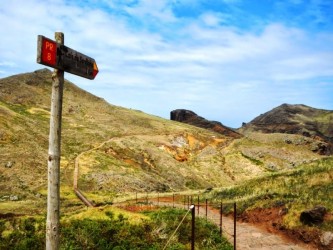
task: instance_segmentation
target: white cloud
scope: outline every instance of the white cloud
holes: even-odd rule
[[[6,72],[11,73],[18,68],[21,72],[30,71],[43,66],[36,64],[36,46],[38,33],[52,39],[55,31],[64,31],[66,45],[96,59],[100,71],[94,82],[66,74],[66,78],[114,104],[136,109],[168,118],[170,110],[174,108],[191,108],[195,112],[210,119],[215,119],[232,126],[240,126],[240,121],[247,121],[262,112],[284,102],[296,100],[307,105],[306,100],[315,100],[315,96],[325,92],[326,85],[321,86],[320,93],[312,91],[317,85],[315,78],[332,77],[333,62],[332,33],[308,33],[301,29],[287,27],[280,23],[268,23],[259,31],[247,31],[223,24],[227,16],[209,11],[203,13],[199,19],[190,19],[176,18],[172,11],[173,1],[128,1],[121,6],[119,1],[109,2],[109,9],[102,9],[97,5],[81,6],[61,0],[53,1],[26,0],[28,1],[10,1],[0,9],[1,34],[6,34],[0,41],[0,75],[5,76]],[[314,87],[301,89],[298,85],[310,82]]]

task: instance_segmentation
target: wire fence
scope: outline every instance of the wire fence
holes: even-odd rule
[[[127,201],[126,204],[130,206],[136,205],[134,206],[170,207],[183,209],[188,212],[192,208],[194,209],[193,214],[204,218],[207,220],[209,220],[219,226],[220,232],[221,237],[225,236],[231,244],[232,242],[235,250],[236,249],[237,235],[237,208],[236,203],[227,203],[223,204],[223,202],[213,202],[208,199],[200,198],[200,195],[180,195],[164,196],[158,193],[150,197],[148,193],[143,195],[141,194],[139,199],[138,194],[135,195],[135,199]],[[223,206],[231,206],[233,207],[231,215],[223,214]]]

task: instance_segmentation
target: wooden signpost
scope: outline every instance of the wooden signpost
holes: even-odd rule
[[[95,60],[76,51],[65,46],[64,45],[64,34],[60,32],[55,32],[55,41],[40,35],[38,36],[37,53],[37,63],[49,66],[55,68],[54,72],[52,75],[52,86],[51,107],[49,140],[48,161],[48,185],[47,208],[46,233],[46,250],[59,250],[60,202],[60,178],[61,136],[62,104],[63,96],[64,74],[65,71],[89,79],[94,79],[99,71]]]
[[[61,44],[57,42],[43,36],[39,35],[38,38],[38,42],[37,63],[52,67],[56,69],[60,70],[86,78],[91,80],[95,78],[98,72],[98,68],[96,63],[94,59]]]

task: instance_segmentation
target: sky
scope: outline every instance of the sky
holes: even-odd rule
[[[293,104],[303,104],[317,108],[333,110],[333,0],[108,0],[84,0],[80,1],[60,0],[12,0],[0,3],[0,78],[16,74],[34,71],[46,67],[36,63],[37,51],[37,36],[42,35],[54,40],[54,32],[63,32],[65,37],[65,45],[95,59],[99,68],[99,72],[94,81],[66,73],[65,78],[87,91],[104,99],[111,104],[137,110],[168,119],[173,109],[188,109],[209,120],[219,121],[230,127],[236,128],[262,114],[284,103]]]

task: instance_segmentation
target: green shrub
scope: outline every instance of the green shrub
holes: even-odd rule
[[[152,212],[146,213],[151,219],[142,221],[136,224],[131,223],[124,215],[120,214],[116,217],[111,211],[105,212],[109,219],[79,219],[65,220],[61,223],[60,232],[60,249],[76,250],[83,249],[115,249],[122,250],[133,249],[142,250],[140,249],[154,250],[163,249],[168,239],[181,221],[185,214],[185,210],[167,209],[162,209]],[[0,220],[0,249],[20,249],[24,250],[45,248],[45,218],[38,219],[32,218],[16,218],[8,220]],[[214,225],[201,218],[196,218],[196,249],[232,249],[229,243],[224,239],[220,237],[218,228]],[[167,247],[168,250],[175,249],[173,250],[189,249],[191,240],[191,217],[189,213],[185,219],[175,237]],[[2,233],[7,230],[6,234]]]

